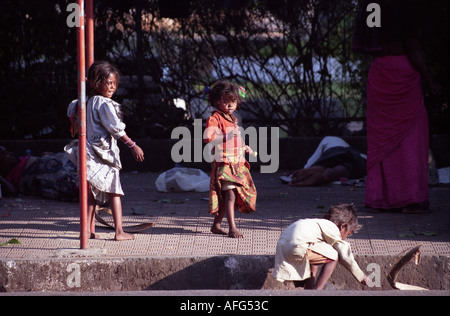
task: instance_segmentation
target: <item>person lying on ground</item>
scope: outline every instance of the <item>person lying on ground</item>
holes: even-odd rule
[[[282,176],[281,180],[292,186],[296,186],[300,187],[307,186],[316,186],[325,184],[340,180],[341,178],[350,179],[359,179],[364,177],[366,172],[366,156],[340,138],[332,136],[327,136],[322,140],[313,154],[308,160],[303,169],[296,170],[287,176]]]

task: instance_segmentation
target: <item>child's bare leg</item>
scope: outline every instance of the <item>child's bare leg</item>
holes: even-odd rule
[[[310,265],[311,274],[310,278],[306,280],[304,289],[314,289],[316,282],[317,270],[318,272],[319,265],[313,264]]]
[[[120,195],[112,194],[110,194],[110,204],[114,221],[115,225],[115,240],[117,241],[130,240],[134,239],[134,236],[123,231],[122,222],[122,208],[121,199]]]
[[[221,223],[225,214],[225,210],[222,206],[219,210],[218,214],[215,216],[214,221],[214,222],[211,228],[211,232],[215,234],[227,235],[228,234],[225,230],[221,228]]]
[[[95,239],[99,237],[95,233],[95,212],[96,204],[97,204],[89,185],[88,190],[88,205],[87,216],[88,234],[90,239]]]
[[[331,276],[334,271],[337,264],[337,260],[333,260],[328,262],[324,264],[318,277],[316,283],[313,288],[317,290],[322,290],[324,289],[327,282]]]
[[[234,210],[236,198],[236,194],[235,194],[234,190],[225,190],[224,192],[223,190],[224,199],[224,203],[225,211],[227,218],[229,226],[229,231],[228,236],[234,238],[240,238],[244,237],[237,229],[235,222],[234,215],[235,210]]]

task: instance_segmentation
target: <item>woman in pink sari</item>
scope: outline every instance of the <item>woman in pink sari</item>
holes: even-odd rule
[[[371,36],[365,36],[366,40],[357,39],[362,34],[361,30],[355,31],[354,48],[362,48],[364,41],[369,42],[366,38],[378,38],[367,51],[376,53],[369,72],[367,87],[367,140],[368,144],[367,161],[367,172],[365,205],[375,211],[388,210],[399,210],[407,213],[428,212],[429,197],[427,160],[428,162],[429,143],[428,120],[422,91],[421,78],[426,80],[434,93],[438,93],[440,89],[425,65],[417,39],[417,29],[411,4],[398,0],[379,0],[381,12],[381,27],[369,29]],[[357,28],[368,28],[366,24],[357,24]]]

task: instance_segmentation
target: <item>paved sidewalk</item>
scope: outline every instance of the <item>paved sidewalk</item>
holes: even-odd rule
[[[281,173],[265,174],[253,172],[254,181],[258,190],[257,212],[249,215],[236,214],[238,227],[245,237],[237,239],[211,234],[209,230],[213,219],[208,213],[208,193],[161,193],[156,191],[155,183],[158,173],[122,173],[122,184],[126,195],[123,199],[124,226],[154,221],[156,226],[136,235],[134,241],[113,242],[114,232],[100,226],[96,229],[101,239],[89,240],[89,248],[96,252],[95,257],[161,257],[233,255],[274,255],[278,236],[289,224],[300,218],[322,217],[330,205],[342,202],[353,202],[358,209],[359,221],[362,226],[358,233],[348,238],[355,255],[395,255],[422,242],[422,254],[450,257],[449,198],[449,186],[430,187],[432,213],[411,215],[382,213],[374,214],[364,208],[364,188],[337,185],[303,188],[293,188],[281,183],[279,179]],[[0,244],[15,237],[21,244],[12,244],[0,247],[0,259],[20,259],[57,258],[68,256],[79,248],[79,205],[75,203],[47,200],[37,197],[21,196],[0,199]],[[112,223],[112,217],[104,213],[103,217]]]

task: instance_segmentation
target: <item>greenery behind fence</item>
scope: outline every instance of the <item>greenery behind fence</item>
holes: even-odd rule
[[[240,113],[246,124],[257,126],[280,126],[287,136],[303,136],[343,135],[345,125],[351,121],[365,122],[365,86],[370,58],[353,54],[351,50],[354,22],[358,5],[357,1],[293,0],[244,0],[211,1],[139,0],[131,1],[95,0],[95,58],[108,60],[117,65],[123,75],[118,97],[124,108],[128,132],[134,137],[168,138],[174,126],[191,124],[192,119],[207,115],[207,104],[201,97],[204,88],[219,78],[229,79],[245,87],[247,92],[244,106]],[[66,25],[68,0],[20,1],[7,0],[2,2],[3,9],[0,14],[2,49],[0,53],[0,81],[2,112],[0,123],[1,138],[64,138],[69,136],[66,109],[68,103],[77,97],[76,86],[76,31]],[[414,1],[420,11],[419,28],[423,47],[430,67],[445,88],[449,85],[449,54],[444,44],[450,42],[449,5],[445,0],[425,1]],[[430,97],[426,98],[433,133],[448,133],[448,95]],[[183,99],[185,110],[176,107],[178,99]]]

